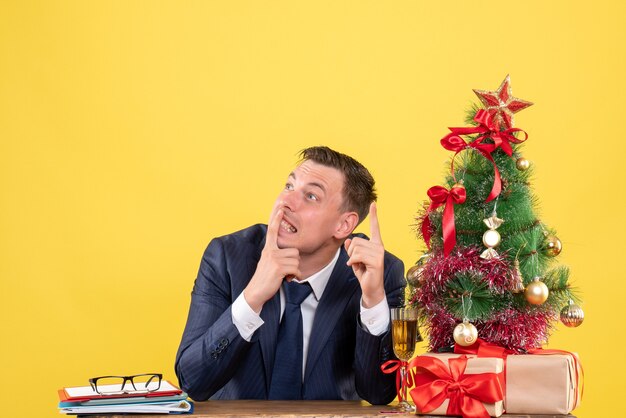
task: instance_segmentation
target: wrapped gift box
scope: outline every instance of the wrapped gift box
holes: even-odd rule
[[[504,377],[504,361],[500,358],[481,358],[472,356],[468,356],[467,362],[464,375],[474,375],[488,373],[498,375],[493,382],[501,389]],[[436,409],[429,411],[420,411],[418,404],[421,403],[415,399],[425,396],[425,392],[416,389],[411,390],[411,395],[418,409],[418,413],[422,413],[430,415],[447,415],[448,406],[450,401],[446,398]],[[492,403],[482,403],[490,417],[498,417],[503,414],[504,407],[503,400]],[[446,353],[427,353],[419,357],[431,357],[439,360],[449,367],[449,359],[454,359],[462,356],[458,354]]]
[[[582,374],[578,360],[575,354],[559,353],[543,354],[520,355],[508,355],[506,362],[506,386],[505,407],[507,414],[567,414],[577,407],[581,396],[580,390]]]

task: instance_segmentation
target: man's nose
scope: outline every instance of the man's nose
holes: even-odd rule
[[[279,206],[283,208],[292,212],[294,212],[297,208],[297,199],[294,192],[292,191],[293,192],[288,192],[282,195],[280,199]]]

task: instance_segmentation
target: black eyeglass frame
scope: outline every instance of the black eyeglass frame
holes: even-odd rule
[[[145,373],[143,374],[139,374],[127,376],[117,376],[113,375],[109,376],[102,376],[91,378],[89,380],[90,385],[95,392],[101,395],[127,394],[134,393],[148,393],[156,391],[160,388],[162,377],[162,373]],[[97,383],[99,380],[108,378],[117,378],[122,380],[121,388],[119,391],[103,393],[99,391]],[[134,379],[143,376],[151,376],[145,383],[146,387],[155,379],[158,379],[157,387],[153,389],[136,389]],[[127,381],[131,383],[133,390],[129,390],[125,389]]]

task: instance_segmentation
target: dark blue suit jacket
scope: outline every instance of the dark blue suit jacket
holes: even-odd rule
[[[188,319],[176,358],[175,369],[181,386],[194,400],[219,399],[267,399],[274,361],[280,314],[280,301],[279,292],[264,305],[261,314],[264,324],[254,333],[250,342],[243,339],[232,322],[231,305],[244,289],[255,272],[265,241],[266,225],[255,225],[241,231],[212,240],[204,254],[193,290]],[[361,289],[351,267],[346,265],[348,257],[343,247],[338,260],[317,308],[312,329],[303,385],[303,399],[364,399],[374,404],[386,404],[393,400],[396,394],[394,374],[384,374],[379,370],[382,363],[394,357],[389,330],[380,336],[372,336],[361,325],[359,320]],[[384,262],[385,289],[389,305],[393,307],[403,304],[405,282],[403,262],[386,251]]]

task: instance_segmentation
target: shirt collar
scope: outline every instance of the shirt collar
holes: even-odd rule
[[[339,257],[340,252],[341,248],[339,248],[330,263],[328,264],[319,271],[315,273],[305,280],[297,282],[301,283],[308,282],[312,289],[315,297],[319,302],[327,285],[333,270]]]

